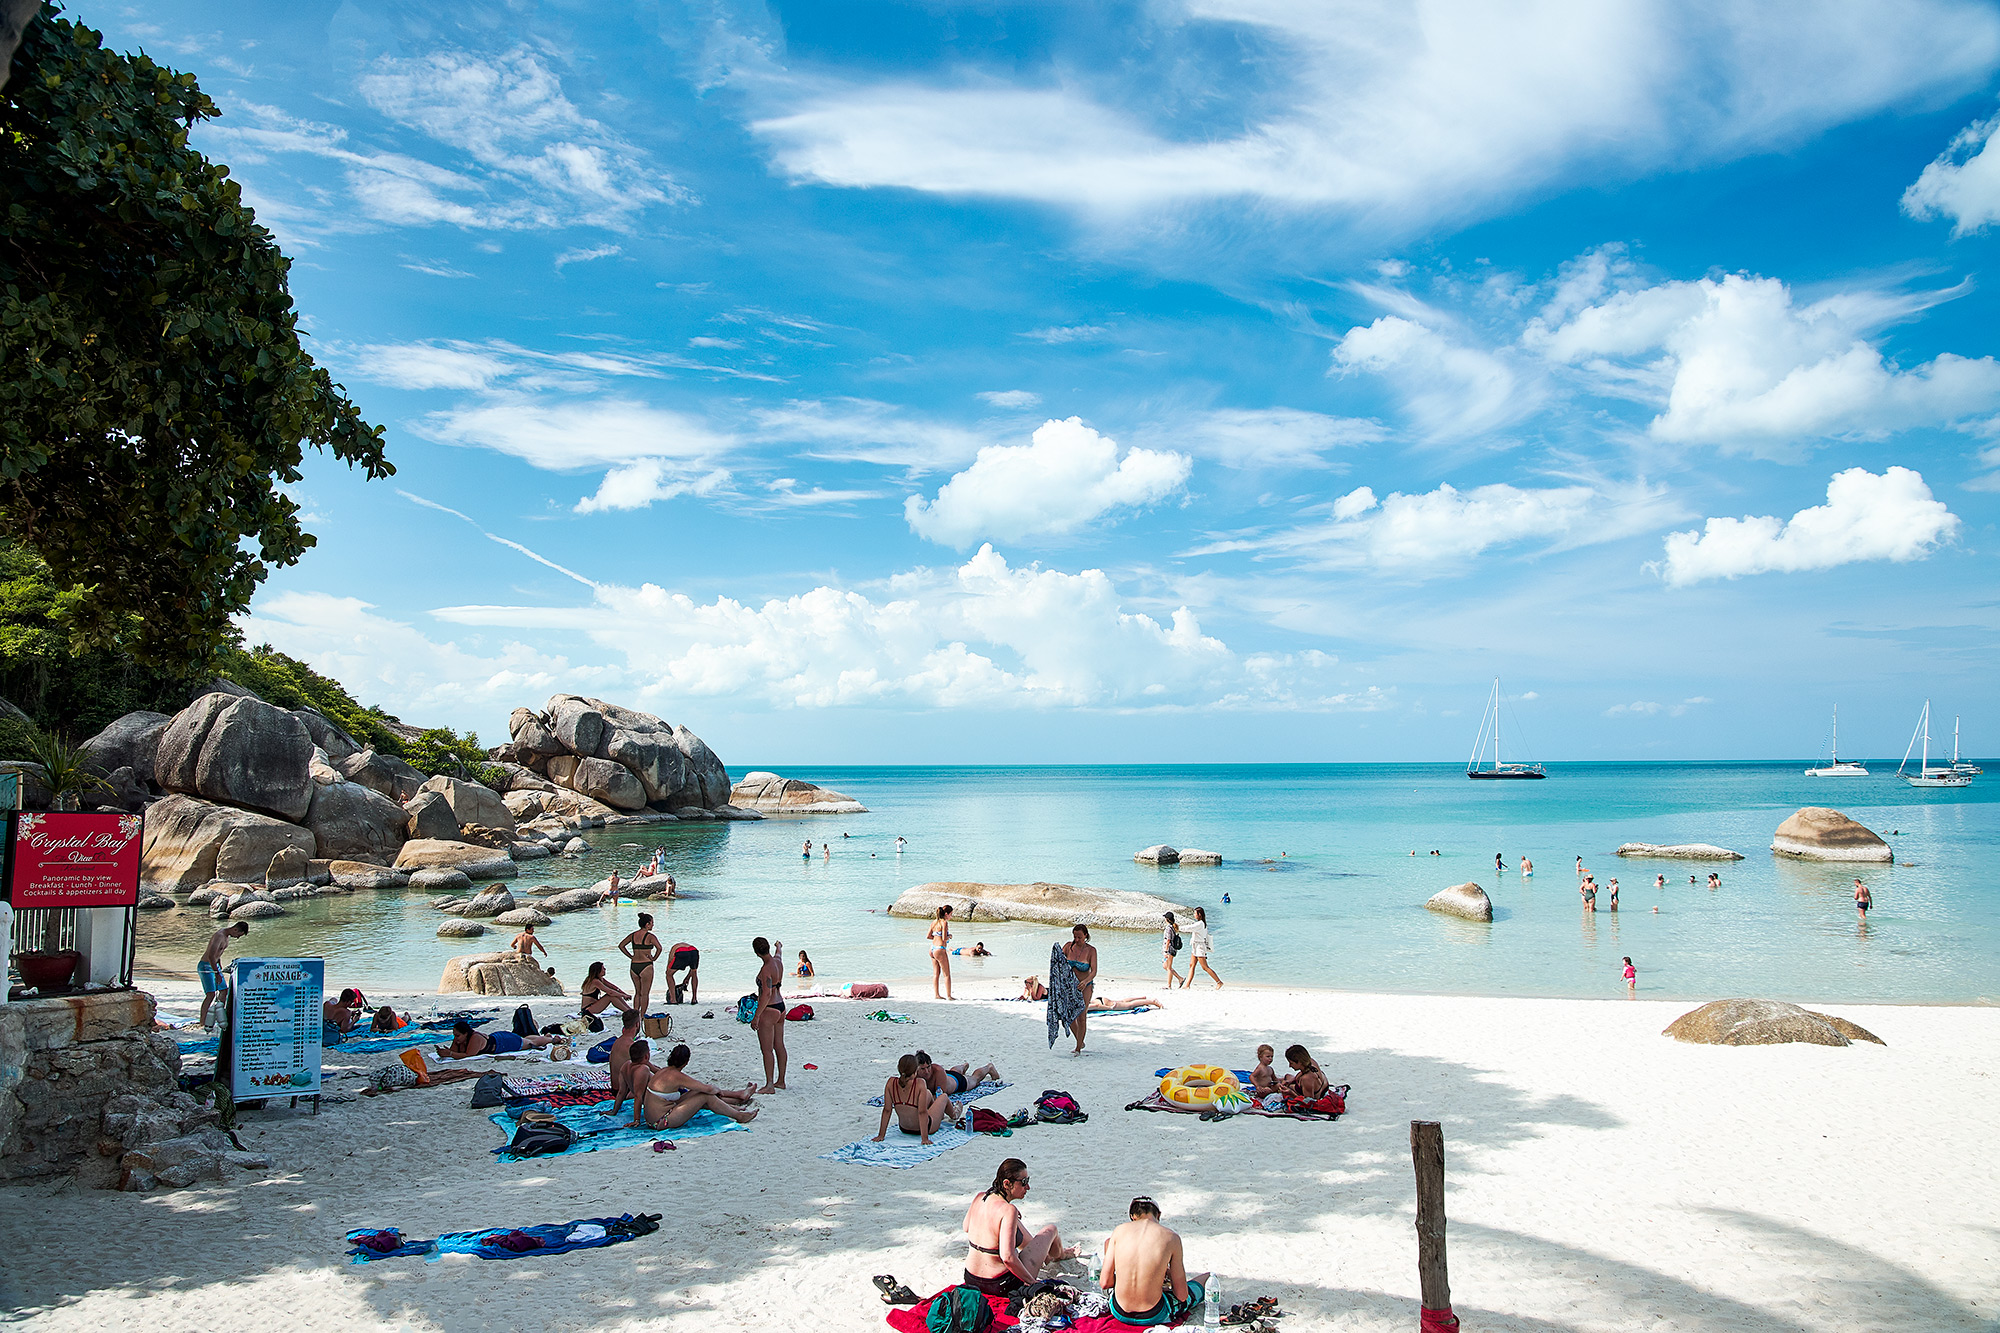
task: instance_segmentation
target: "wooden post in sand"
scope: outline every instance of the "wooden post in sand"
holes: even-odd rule
[[[1420,1327],[1423,1333],[1441,1333],[1459,1326],[1451,1310],[1446,1248],[1446,1219],[1444,1203],[1444,1168],[1442,1131],[1439,1122],[1411,1121],[1410,1135],[1417,1194],[1416,1225],[1422,1313]]]

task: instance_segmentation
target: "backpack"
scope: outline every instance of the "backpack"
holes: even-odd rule
[[[514,1157],[527,1157],[560,1153],[568,1149],[576,1140],[577,1134],[567,1126],[552,1120],[522,1121],[506,1151]]]
[[[586,1058],[589,1063],[608,1063],[610,1059],[611,1049],[618,1038],[612,1037],[604,1040],[591,1048],[588,1052]]]
[[[786,1014],[787,1021],[806,1021],[814,1018],[814,1011],[810,1005],[804,1003],[793,1006]]]
[[[503,1076],[497,1072],[490,1072],[481,1075],[475,1085],[469,1105],[474,1109],[481,1109],[504,1105],[506,1099],[503,1088]]]
[[[1037,1122],[1045,1124],[1076,1124],[1086,1122],[1088,1117],[1076,1100],[1067,1092],[1059,1090],[1045,1090],[1036,1103],[1035,1109]]]
[[[1182,950],[1184,943],[1182,936],[1176,931],[1172,934],[1169,948],[1172,953],[1176,954]]]
[[[754,993],[740,998],[736,1006],[736,1018],[739,1022],[748,1024],[754,1021],[758,1008],[758,998]]]
[[[969,1109],[966,1118],[966,1128],[971,1132],[1005,1134],[1011,1133],[1008,1119],[997,1112],[988,1109],[975,1107]]]
[[[539,1034],[539,1029],[528,1005],[520,1005],[515,1011],[512,1021],[512,1031],[519,1036],[525,1037]]]
[[[926,1326],[930,1333],[982,1333],[993,1322],[992,1310],[983,1294],[971,1287],[960,1285],[942,1292],[931,1301],[926,1319]]]

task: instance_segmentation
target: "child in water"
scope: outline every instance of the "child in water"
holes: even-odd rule
[[[805,950],[799,950],[798,955],[798,961],[795,975],[800,978],[811,978],[815,975],[813,965]]]
[[[1630,956],[1624,956],[1623,961],[1623,975],[1629,990],[1636,990],[1636,969]]]

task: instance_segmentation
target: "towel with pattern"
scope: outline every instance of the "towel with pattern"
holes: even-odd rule
[[[610,1075],[608,1070],[599,1066],[573,1071],[527,1075],[509,1075],[503,1081],[503,1092],[510,1097],[528,1096],[539,1097],[555,1093],[610,1091]]]
[[[680,1127],[658,1130],[633,1126],[626,1114],[614,1117],[601,1114],[591,1106],[573,1106],[553,1110],[554,1118],[574,1132],[578,1138],[562,1153],[539,1154],[537,1158],[648,1145],[656,1139],[675,1140],[703,1137],[749,1128],[726,1117],[707,1110],[699,1111]],[[517,1124],[514,1118],[503,1111],[488,1116],[511,1143]],[[513,1160],[505,1144],[490,1151],[504,1160]]]
[[[1052,944],[1046,1015],[1048,1042],[1050,1048],[1086,1008],[1086,1003],[1074,969],[1064,954],[1060,944]]]
[[[1311,1099],[1288,1095],[1281,1098],[1282,1109],[1268,1109],[1261,1100],[1227,1113],[1229,1114],[1314,1121],[1333,1121],[1346,1112],[1345,1099],[1350,1085],[1337,1085],[1321,1098]],[[1205,1114],[1212,1109],[1205,1106],[1186,1106],[1167,1101],[1156,1088],[1145,1097],[1128,1105],[1124,1109],[1189,1114]],[[1251,1082],[1248,1071],[1232,1071],[1247,1088]],[[1163,1068],[1157,1075],[1163,1077],[1171,1071]]]
[[[617,1217],[586,1218],[560,1224],[540,1224],[522,1228],[491,1228],[468,1232],[446,1233],[428,1241],[404,1241],[396,1229],[350,1231],[346,1236],[351,1263],[362,1264],[390,1258],[423,1255],[427,1262],[436,1262],[443,1253],[467,1253],[483,1259],[501,1260],[561,1253],[577,1249],[602,1247],[634,1239],[658,1229],[656,1215],[640,1218],[628,1213]],[[380,1248],[391,1241],[393,1248]]]
[[[823,1160],[903,1169],[913,1167],[984,1136],[963,1131],[947,1125],[933,1134],[929,1145],[921,1144],[918,1136],[905,1134],[893,1127],[884,1142],[876,1142],[871,1139],[851,1143],[819,1156]]]
[[[961,1104],[978,1100],[1013,1086],[1011,1083],[987,1080],[960,1093],[947,1094],[953,1102]],[[883,1105],[883,1098],[879,1095],[868,1100],[867,1105],[878,1108]]]

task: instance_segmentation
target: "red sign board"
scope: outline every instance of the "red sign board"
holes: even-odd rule
[[[143,827],[142,816],[115,812],[22,813],[15,821],[10,851],[10,902],[15,909],[133,906],[137,904]]]

